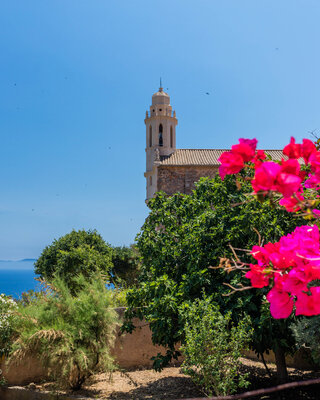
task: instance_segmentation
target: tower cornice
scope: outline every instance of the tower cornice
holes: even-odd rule
[[[145,118],[144,120],[145,124],[151,120],[161,120],[166,119],[171,120],[176,122],[177,125],[178,123],[178,121],[176,117],[165,115],[154,115],[156,116],[152,116],[148,118]]]

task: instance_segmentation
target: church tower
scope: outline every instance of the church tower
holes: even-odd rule
[[[164,92],[162,87],[160,87],[158,92],[154,93],[152,97],[152,104],[150,107],[150,112],[146,111],[145,126],[146,124],[146,172],[145,172],[147,191],[147,200],[153,197],[157,189],[157,169],[155,165],[176,151],[176,128],[177,122],[175,110],[172,113],[172,108],[170,104],[170,98],[168,94]]]

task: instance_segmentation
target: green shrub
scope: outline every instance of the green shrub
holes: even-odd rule
[[[15,318],[14,313],[17,307],[17,303],[12,299],[4,294],[0,294],[0,358],[7,355],[10,351],[12,343],[12,337],[14,332]]]
[[[109,274],[112,267],[112,247],[106,243],[98,232],[94,230],[81,230],[77,231],[73,231],[61,237],[45,248],[35,264],[35,272],[45,279],[49,281],[56,275],[62,277],[67,284],[76,295],[77,287],[76,282],[73,278],[81,273],[88,278],[92,277],[99,271],[107,275]]]
[[[110,347],[114,340],[117,321],[117,315],[114,310],[110,291],[106,289],[104,279],[99,275],[90,280],[80,274],[75,280],[78,290],[77,297],[73,296],[71,291],[67,284],[59,277],[54,278],[44,293],[30,298],[19,307],[20,318],[17,328],[18,339],[14,342],[13,351],[9,358],[9,365],[18,363],[28,355],[37,356],[48,370],[51,377],[63,386],[68,386],[75,390],[80,389],[85,380],[92,374],[99,371],[110,371],[115,367],[110,353]]]
[[[249,317],[243,317],[236,326],[231,323],[231,312],[224,315],[219,312],[219,307],[208,298],[202,300],[197,300],[191,305],[185,304],[181,311],[182,317],[186,319],[185,328],[185,343],[182,347],[182,352],[184,356],[184,361],[182,366],[183,370],[197,385],[201,386],[206,395],[212,395],[215,393],[217,396],[230,394],[236,392],[238,388],[247,387],[249,384],[246,373],[241,375],[239,369],[241,365],[240,359],[242,351],[247,348],[252,335],[252,331]]]

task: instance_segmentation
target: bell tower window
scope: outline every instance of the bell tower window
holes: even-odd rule
[[[159,146],[163,146],[163,127],[161,123],[159,126]]]
[[[149,147],[152,147],[152,126],[150,126],[149,129]]]
[[[173,148],[173,130],[171,125],[170,128],[170,147]]]

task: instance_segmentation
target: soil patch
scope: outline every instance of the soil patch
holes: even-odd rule
[[[156,372],[149,369],[113,373],[111,378],[109,374],[97,374],[89,380],[82,390],[75,394],[86,397],[113,400],[144,400],[148,399],[161,400],[174,400],[188,398],[205,397],[204,393],[194,385],[190,378],[182,373],[180,367],[169,367],[160,372]],[[267,364],[273,376],[271,380],[267,374],[262,362],[246,359],[242,359],[243,365],[243,372],[249,372],[251,385],[247,390],[251,390],[273,386],[277,384],[275,377],[275,366],[272,364]],[[315,385],[299,389],[287,390],[276,394],[260,396],[251,399],[278,400],[316,400],[320,399],[320,385]],[[319,372],[298,370],[289,368],[290,381],[295,381],[316,378],[320,377]],[[50,383],[46,383],[41,385],[36,385],[36,389],[41,390],[54,390],[54,384]]]

